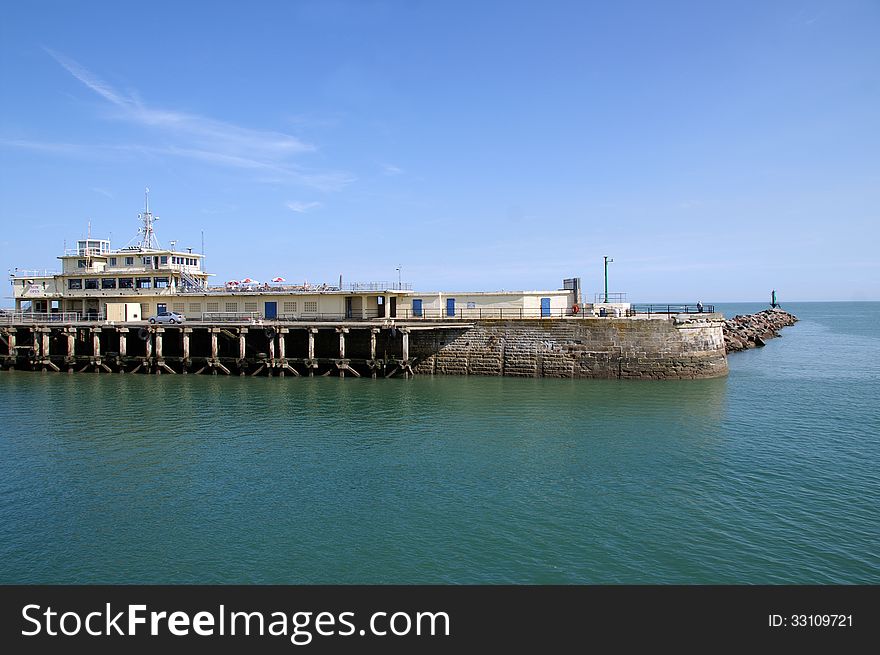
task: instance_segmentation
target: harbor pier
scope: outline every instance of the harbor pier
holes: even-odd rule
[[[0,327],[0,368],[63,372],[244,375],[257,376],[329,376],[378,377],[411,376],[418,361],[410,352],[410,335],[414,332],[438,331],[455,333],[470,329],[473,324],[460,322],[441,324],[421,322],[416,325],[352,322],[310,324],[277,322],[269,324],[215,323],[189,323],[177,325],[116,325],[105,323],[76,322],[68,324],[16,324]]]
[[[436,374],[576,378],[677,379],[717,377],[728,374],[722,316],[714,313],[650,314],[613,317],[574,316],[464,320],[454,319],[287,321],[234,322],[218,320],[163,324],[49,320],[41,322],[14,321],[0,326],[0,369],[109,374],[197,374],[284,377],[312,377],[319,376],[385,378]]]

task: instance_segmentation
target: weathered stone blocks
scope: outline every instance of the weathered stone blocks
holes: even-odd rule
[[[414,333],[410,351],[417,359],[416,372],[425,374],[496,375],[537,377],[667,379],[719,377],[728,373],[721,319],[707,317],[680,321],[675,318],[606,318],[545,321],[525,320],[483,320],[466,330]]]

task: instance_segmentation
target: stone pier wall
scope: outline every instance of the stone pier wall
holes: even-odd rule
[[[412,331],[411,355],[416,360],[414,371],[419,374],[490,375],[574,378],[678,379],[718,377],[728,374],[721,317],[713,314],[698,318],[684,316],[652,319],[606,318],[571,320],[482,320],[469,329],[424,332]]]

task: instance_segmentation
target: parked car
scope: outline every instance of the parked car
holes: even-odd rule
[[[184,315],[174,312],[169,312],[165,311],[152,316],[148,319],[150,324],[163,323],[175,323],[179,324],[185,321],[186,319]]]

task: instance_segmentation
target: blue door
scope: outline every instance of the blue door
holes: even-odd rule
[[[550,317],[551,312],[550,309],[550,298],[541,298],[541,317]]]
[[[448,298],[446,302],[446,313],[448,317],[455,317],[455,298]]]
[[[266,301],[265,304],[265,310],[264,315],[266,319],[275,319],[277,316],[277,302],[270,302]]]
[[[412,312],[414,317],[422,317],[422,299],[413,299],[412,304]]]

